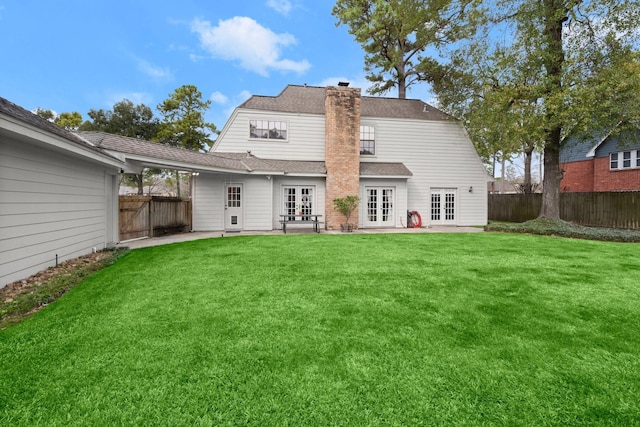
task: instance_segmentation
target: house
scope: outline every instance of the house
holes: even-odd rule
[[[487,223],[487,183],[490,179],[476,151],[461,124],[442,112],[419,100],[361,96],[360,90],[344,84],[335,87],[320,87],[289,85],[278,96],[254,96],[235,109],[211,150],[217,154],[246,152],[267,162],[289,162],[299,168],[261,176],[255,173],[244,177],[228,176],[221,183],[216,176],[200,174],[195,198],[209,199],[206,206],[215,207],[212,197],[225,197],[227,210],[218,213],[199,208],[194,219],[194,228],[210,229],[225,227],[272,229],[279,227],[279,216],[292,213],[301,205],[304,211],[323,214],[328,229],[338,229],[343,219],[333,208],[333,199],[350,195],[359,195],[361,202],[357,216],[359,228],[382,227],[402,227],[407,225],[407,210],[420,212],[423,225],[482,225]],[[223,194],[214,194],[210,189],[223,187]],[[242,197],[242,203],[235,202],[232,197]],[[230,213],[232,203],[238,206]]]
[[[361,96],[360,91],[346,86],[320,87],[288,85],[278,96],[254,96],[235,109],[209,154],[203,154],[119,136],[93,132],[80,132],[80,136],[126,161],[125,171],[139,173],[143,167],[172,168],[192,173],[193,231],[273,230],[281,228],[281,217],[298,213],[320,215],[326,229],[339,229],[344,218],[334,210],[333,199],[356,194],[362,199],[355,220],[359,228],[399,228],[407,226],[407,211],[418,211],[425,226],[449,225],[462,226],[487,224],[487,183],[490,179],[479,157],[461,124],[442,112],[419,100],[396,99]]]
[[[124,163],[75,135],[0,97],[0,287],[33,274],[63,261],[114,245],[118,240],[117,177]]]
[[[609,133],[594,140],[586,140],[570,139],[563,146],[560,153],[560,166],[563,172],[563,177],[560,184],[561,191],[572,192],[598,192],[640,190],[640,140],[631,138],[624,138],[623,142],[620,137]]]

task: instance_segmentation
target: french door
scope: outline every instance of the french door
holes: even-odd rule
[[[430,213],[431,225],[456,225],[457,221],[457,207],[456,205],[457,193],[456,189],[437,189],[433,188],[431,191],[431,211]]]
[[[364,227],[394,227],[394,189],[391,187],[365,187],[366,197],[366,209],[364,221]]]
[[[287,221],[294,221],[295,219],[293,215],[310,215],[314,214],[314,187],[298,186],[285,186],[283,189],[283,215],[292,215]],[[298,219],[307,220],[312,219],[309,217],[303,217]]]

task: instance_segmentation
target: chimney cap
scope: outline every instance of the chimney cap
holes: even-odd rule
[[[348,87],[350,83],[349,82],[345,82],[341,81],[338,84],[338,86],[343,87]]]

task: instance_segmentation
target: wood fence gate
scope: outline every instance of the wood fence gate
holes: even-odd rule
[[[119,235],[120,241],[146,237],[153,237],[165,234],[187,232],[191,230],[191,201],[179,198],[150,196],[119,196]]]

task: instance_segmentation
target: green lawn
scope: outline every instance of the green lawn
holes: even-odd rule
[[[0,332],[0,425],[347,425],[640,425],[640,249],[639,245],[508,234],[299,235],[219,238],[136,250],[93,276],[34,317]]]

